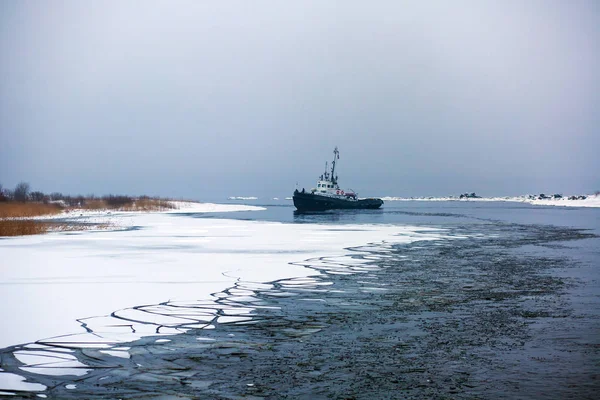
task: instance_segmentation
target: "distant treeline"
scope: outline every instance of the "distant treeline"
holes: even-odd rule
[[[144,195],[140,196],[118,195],[111,194],[102,196],[97,196],[93,194],[87,195],[66,195],[59,192],[54,192],[47,194],[40,191],[32,191],[30,185],[25,182],[19,182],[14,189],[5,189],[0,183],[0,202],[6,202],[10,201],[26,203],[27,202],[34,202],[47,204],[54,203],[69,207],[82,207],[91,202],[103,201],[107,206],[116,208],[131,205],[134,201],[147,200],[162,200],[158,197],[152,197]]]

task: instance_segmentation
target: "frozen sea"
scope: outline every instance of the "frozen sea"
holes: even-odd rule
[[[359,210],[296,214],[290,200],[217,200],[227,205],[165,213],[117,213],[93,216],[95,222],[109,222],[113,229],[52,234],[0,240],[2,306],[0,310],[0,396],[63,398],[296,398],[593,398],[600,385],[600,209],[546,206],[506,202],[386,202],[381,210]],[[70,216],[85,223],[90,216]]]

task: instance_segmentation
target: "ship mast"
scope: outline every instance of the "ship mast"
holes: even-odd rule
[[[337,184],[337,178],[334,173],[335,169],[336,161],[336,159],[339,159],[339,152],[337,146],[336,146],[334,150],[334,157],[332,162],[331,179],[331,180],[333,184]]]

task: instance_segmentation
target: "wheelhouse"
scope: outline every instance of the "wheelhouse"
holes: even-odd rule
[[[317,186],[310,191],[312,192],[321,195],[336,197],[348,200],[357,200],[357,195],[352,191],[345,191],[338,186],[338,177],[335,173],[336,162],[339,160],[339,152],[337,146],[334,150],[334,156],[331,168],[331,172],[329,172],[327,161],[325,164],[325,170],[317,182]]]

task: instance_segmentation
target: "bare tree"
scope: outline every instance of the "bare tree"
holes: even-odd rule
[[[38,202],[42,202],[44,200],[45,196],[45,195],[43,192],[39,191],[34,191],[30,193],[30,197],[32,201]]]
[[[25,202],[27,201],[29,192],[30,190],[30,186],[28,183],[24,182],[19,182],[21,183],[18,183],[14,190],[13,194],[14,198],[16,201]]]

